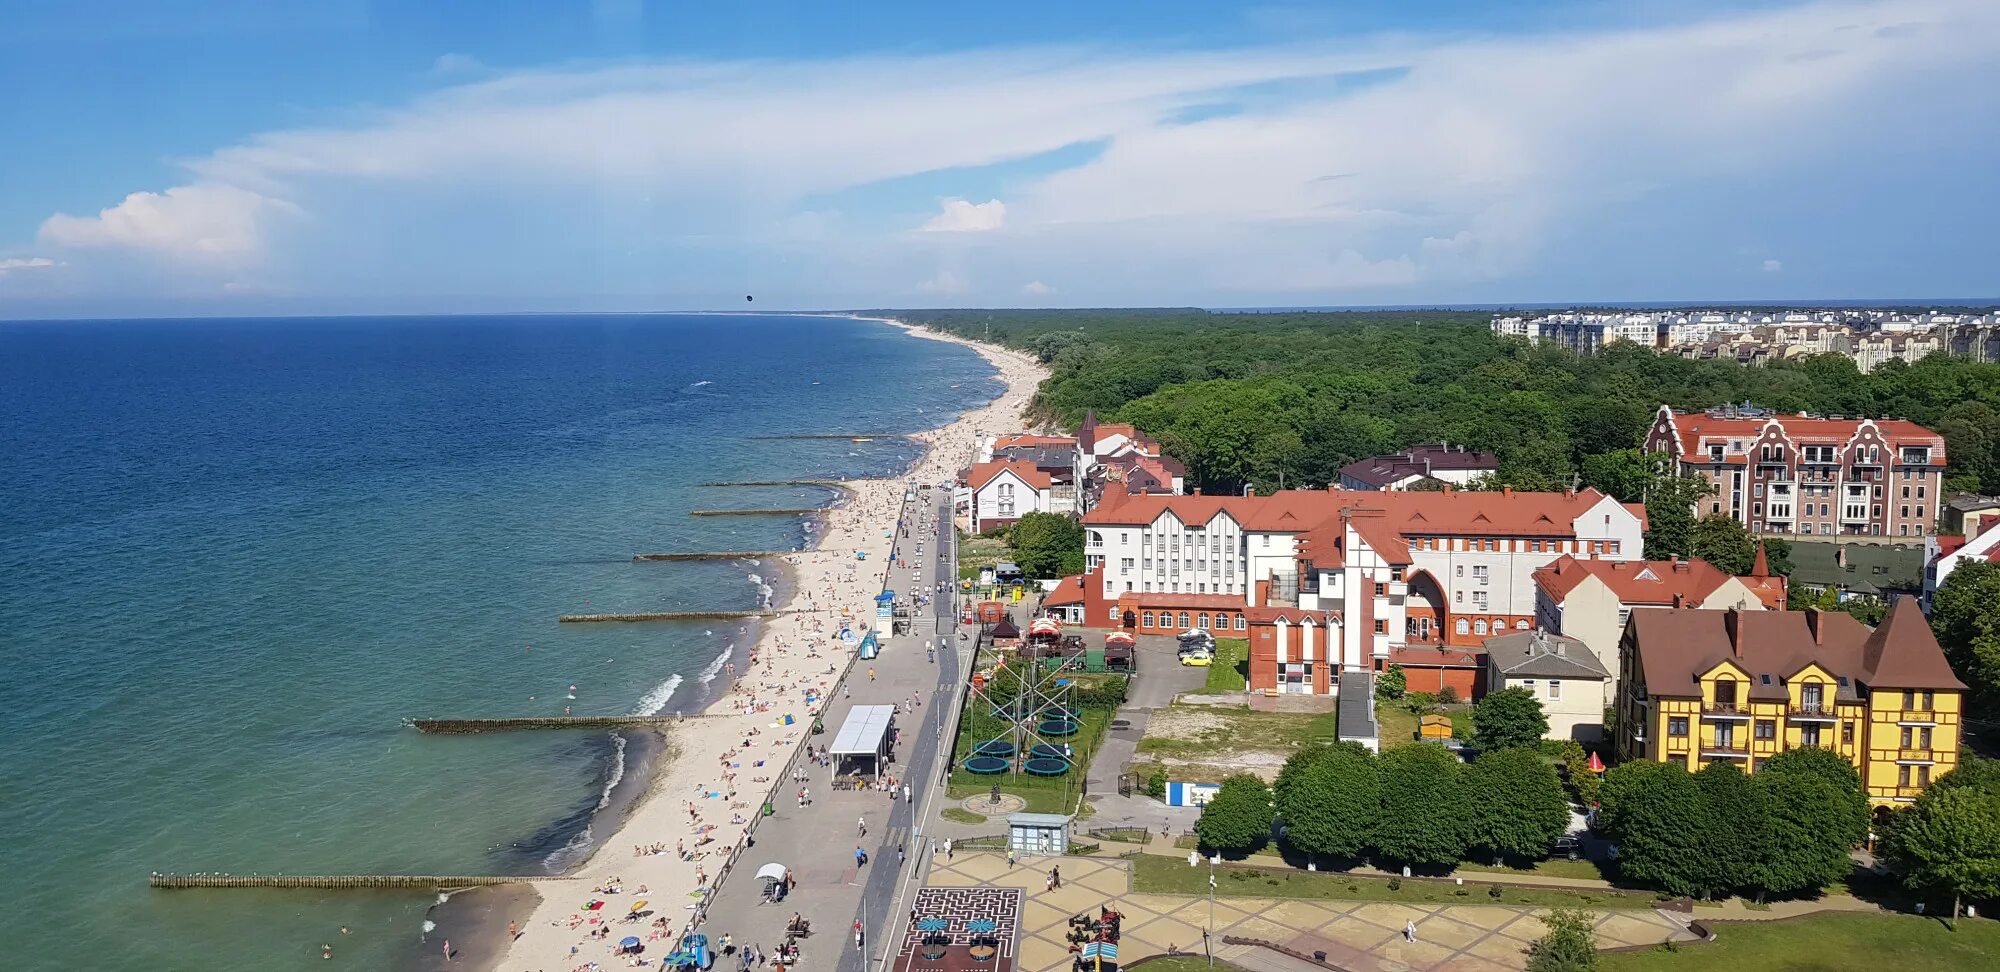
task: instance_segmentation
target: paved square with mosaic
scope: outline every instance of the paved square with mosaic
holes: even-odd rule
[[[1132,893],[1129,862],[1120,859],[1085,857],[1026,859],[1010,868],[1001,854],[960,853],[952,860],[933,860],[923,893],[1001,891],[1020,896],[1018,942],[1014,955],[1020,972],[1067,972],[1071,959],[1066,939],[1069,916],[1109,907],[1125,915],[1120,942],[1121,963],[1172,951],[1201,954],[1203,931],[1211,929],[1217,958],[1242,960],[1253,967],[1297,965],[1289,957],[1270,964],[1256,959],[1280,954],[1253,946],[1224,944],[1224,936],[1269,941],[1301,952],[1326,951],[1330,965],[1352,972],[1517,972],[1525,967],[1527,944],[1543,932],[1542,909],[1491,905],[1418,905],[1387,902],[1216,897],[1211,925],[1209,900],[1203,897]],[[1696,939],[1670,916],[1644,909],[1597,912],[1597,931],[1600,947]],[[1064,886],[1049,888],[1048,875],[1051,866],[1060,866]],[[1406,922],[1415,926],[1416,942],[1405,941]]]
[[[1012,959],[1014,952],[1024,892],[1020,889],[987,887],[926,887],[918,890],[912,909],[913,916],[904,936],[903,951],[907,953],[921,935],[943,935],[954,945],[970,945],[975,938],[986,937],[997,938],[1001,957]],[[945,923],[943,928],[917,927],[926,920],[941,920]]]

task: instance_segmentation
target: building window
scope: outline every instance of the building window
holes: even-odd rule
[[[1142,613],[1142,626],[1149,628],[1154,627],[1154,613],[1151,611],[1146,611]]]
[[[1455,632],[1460,635],[1464,635],[1469,633],[1469,622],[1463,618],[1458,618],[1455,623]]]
[[[1759,740],[1775,740],[1776,724],[1774,720],[1758,720],[1755,725],[1754,737]]]
[[[1377,634],[1387,634],[1387,621],[1383,619],[1376,619],[1374,622],[1374,632]]]
[[[1934,691],[1926,690],[1921,694],[1922,710],[1929,711],[1934,708],[1935,696]]]
[[[1529,630],[1530,624],[1525,620],[1517,620],[1514,625],[1515,629],[1523,631]]]
[[[1483,618],[1475,621],[1473,627],[1474,634],[1482,636],[1488,634],[1489,629],[1487,621]]]
[[[1240,615],[1233,616],[1233,625],[1235,630],[1244,630],[1246,626],[1245,616]]]
[[[1850,746],[1854,743],[1855,729],[1853,722],[1843,722],[1842,725],[1841,737],[1842,745],[1846,746]]]
[[[1559,700],[1561,697],[1561,681],[1556,679],[1550,679],[1548,683],[1548,698],[1551,700]]]
[[[1197,617],[1197,626],[1201,628],[1206,629],[1210,627],[1209,620],[1209,616],[1207,612],[1202,612]]]
[[[1911,785],[1911,765],[1904,764],[1898,766],[1898,786],[1907,787]]]
[[[1669,717],[1668,722],[1668,735],[1672,737],[1686,737],[1688,733],[1689,722],[1686,717]]]

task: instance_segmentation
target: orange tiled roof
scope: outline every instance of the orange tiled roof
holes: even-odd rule
[[[1380,511],[1372,518],[1399,537],[1464,535],[1477,536],[1571,536],[1575,519],[1605,498],[1600,492],[1590,489],[1574,492],[1406,492],[1287,490],[1267,496],[1130,496],[1092,511],[1084,517],[1087,524],[1144,525],[1169,511],[1188,524],[1206,523],[1218,513],[1226,513],[1247,530],[1304,534],[1348,512]],[[1626,503],[1627,508],[1643,520],[1643,506]]]
[[[977,463],[969,468],[966,479],[969,486],[976,490],[982,488],[1003,473],[1011,472],[1035,489],[1049,489],[1052,485],[1051,477],[1026,460],[1010,460],[999,462]]]
[[[1914,422],[1898,419],[1835,419],[1794,414],[1781,414],[1765,417],[1716,417],[1703,412],[1686,413],[1674,412],[1673,419],[1681,453],[1690,456],[1706,452],[1702,441],[1718,439],[1742,440],[1746,445],[1761,435],[1766,426],[1773,422],[1779,423],[1788,439],[1800,444],[1844,446],[1854,437],[1864,422],[1872,421],[1890,448],[1910,445],[1932,447],[1931,466],[1945,465],[1944,440],[1937,433]],[[1740,463],[1744,462],[1743,453],[1724,451],[1726,462]]]
[[[1674,606],[1676,596],[1684,597],[1689,604],[1698,604],[1728,580],[1729,575],[1703,560],[1625,562],[1621,561],[1581,560],[1567,554],[1534,572],[1534,582],[1559,602],[1587,578],[1594,576],[1604,583],[1623,603]]]

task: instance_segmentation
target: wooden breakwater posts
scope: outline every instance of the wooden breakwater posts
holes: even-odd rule
[[[805,486],[841,489],[847,488],[844,482],[838,480],[822,479],[797,479],[793,480],[762,480],[714,481],[699,483],[703,487],[782,487]]]
[[[766,610],[743,610],[739,611],[679,611],[623,613],[569,614],[559,616],[558,621],[564,623],[629,622],[668,620],[723,620],[772,617],[781,612]]]
[[[543,881],[566,881],[575,879],[567,876],[359,875],[238,875],[214,873],[180,874],[154,872],[149,877],[149,886],[158,889],[235,888],[322,889],[398,889],[438,891]]]
[[[827,509],[814,507],[810,508],[744,509],[716,509],[691,511],[689,515],[699,517],[750,516],[785,516],[823,514]]]
[[[557,729],[607,729],[656,728],[684,720],[680,716],[579,716],[434,719],[409,719],[408,724],[426,734],[473,734],[490,732]]]
[[[719,551],[715,552],[679,552],[634,554],[632,558],[634,562],[756,559],[789,556],[813,551]]]

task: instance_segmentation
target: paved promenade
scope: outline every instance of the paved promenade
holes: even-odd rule
[[[725,933],[738,945],[760,945],[769,954],[784,940],[784,928],[794,911],[809,920],[814,933],[800,942],[803,962],[816,969],[864,972],[863,954],[855,948],[852,924],[863,920],[866,952],[872,962],[896,943],[879,927],[919,869],[915,822],[924,818],[900,798],[878,791],[833,791],[825,768],[807,765],[812,805],[801,810],[794,797],[798,784],[781,787],[774,814],[760,823],[739,871],[731,876],[711,903],[703,930],[717,944]],[[889,773],[909,785],[916,805],[934,817],[943,788],[937,782],[939,723],[950,715],[947,689],[960,683],[963,661],[955,634],[957,626],[949,596],[934,603],[913,619],[912,635],[884,638],[878,659],[856,661],[841,691],[834,694],[822,716],[827,732],[808,740],[813,746],[829,746],[853,705],[904,703]],[[889,587],[902,594],[931,591],[939,580],[955,580],[948,490],[923,492],[904,519],[912,524],[911,539],[897,541],[906,566],[891,569]],[[754,871],[769,861],[790,867],[798,885],[784,903],[765,904]],[[914,560],[917,527],[925,523],[943,533],[925,536],[923,561]],[[949,638],[950,649],[928,662],[925,649]],[[733,957],[718,959],[718,969],[733,972],[740,968]],[[858,845],[868,854],[868,864],[857,867],[854,851]],[[906,705],[914,693],[923,703],[913,714]],[[866,820],[866,837],[857,836],[857,820]]]

